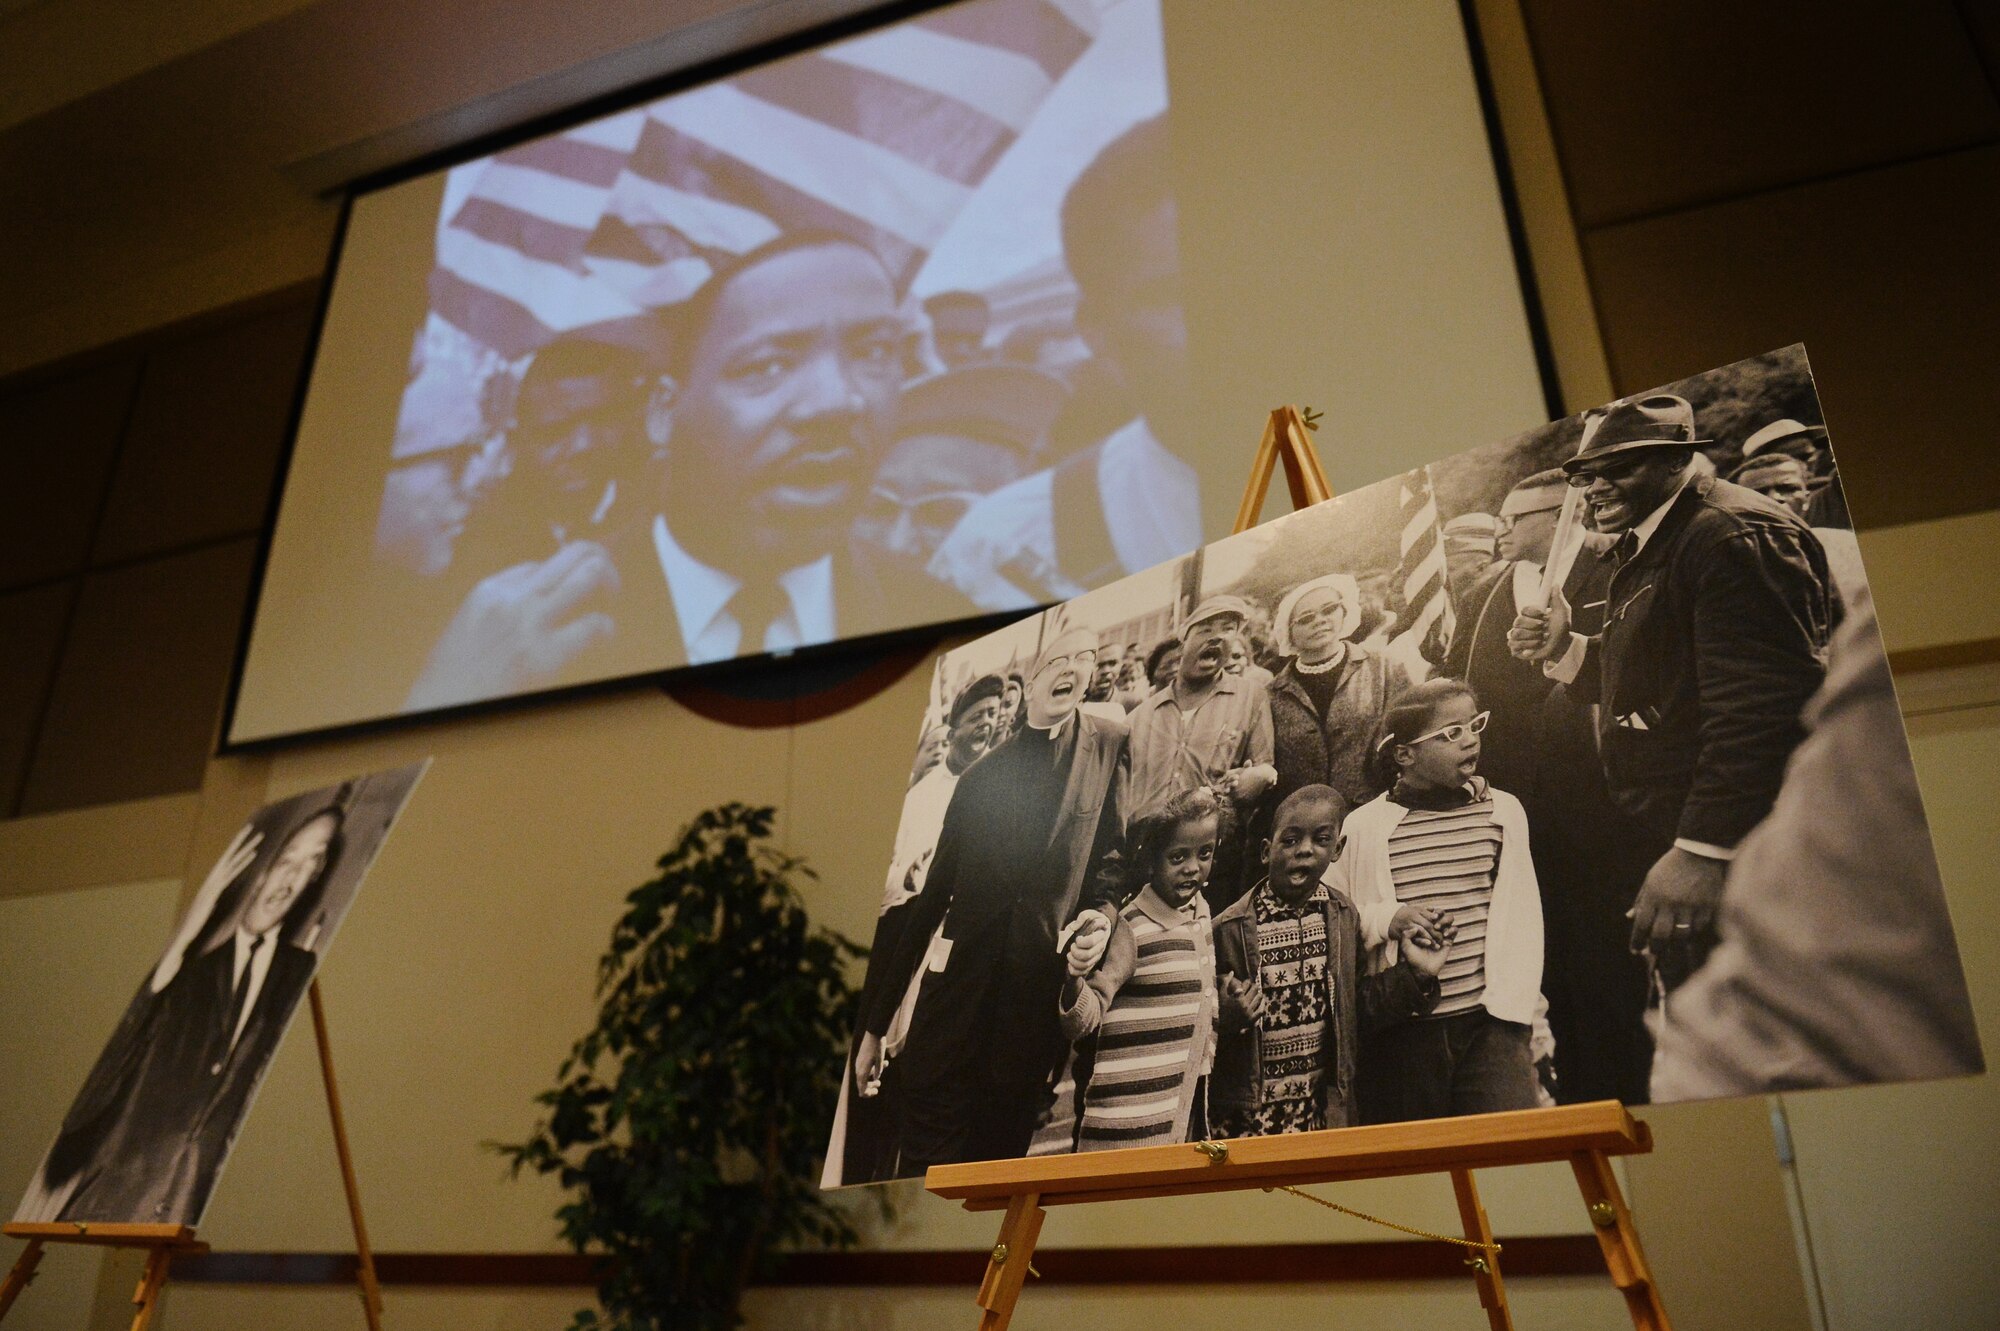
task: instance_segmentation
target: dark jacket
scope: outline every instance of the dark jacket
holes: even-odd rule
[[[1368,758],[1389,702],[1412,685],[1404,666],[1350,642],[1346,659],[1339,668],[1340,684],[1327,716],[1319,717],[1298,678],[1295,662],[1288,662],[1269,685],[1277,782],[1267,803],[1273,806],[1296,789],[1313,784],[1331,784],[1354,808],[1381,793],[1382,787],[1373,777]]]
[[[1769,812],[1789,757],[1803,737],[1801,710],[1823,680],[1834,612],[1829,570],[1819,541],[1791,511],[1746,488],[1709,477],[1696,477],[1682,490],[1645,546],[1611,575],[1605,629],[1591,644],[1577,682],[1581,694],[1601,700],[1597,734],[1611,798],[1656,836],[1732,847]]]
[[[1365,974],[1358,912],[1341,892],[1327,890],[1328,981],[1332,995],[1329,1040],[1334,1061],[1321,1088],[1327,1128],[1349,1126],[1359,1121],[1356,1097],[1356,1063],[1361,1037],[1401,1020],[1426,1015],[1436,1004],[1439,992],[1438,979],[1420,975],[1405,960],[1375,974]],[[1211,1117],[1224,1120],[1246,1116],[1261,1103],[1263,1088],[1263,1030],[1257,1026],[1232,1031],[1226,1017],[1221,1026],[1209,1093]],[[1212,928],[1218,975],[1255,982],[1261,974],[1254,903],[1263,881],[1215,918]]]
[[[883,1032],[940,922],[952,949],[945,967],[924,977],[901,1062],[906,1081],[919,1085],[968,1079],[1004,1095],[1039,1089],[1066,1052],[1058,1024],[1058,995],[1066,972],[1055,939],[1074,914],[1088,873],[1119,845],[1124,835],[1128,763],[1123,724],[1078,711],[1057,772],[1027,770],[1048,756],[1016,736],[969,768],[952,793],[927,879],[895,950],[877,954],[871,965],[885,972],[873,991],[881,997],[861,1013],[864,1030]]]
[[[316,966],[315,953],[287,942],[278,943],[255,1004],[232,1045],[228,1020],[232,988],[233,948],[227,941],[203,954],[189,956],[172,982],[156,996],[142,990],[64,1122],[46,1172],[52,1179],[81,1176],[58,1217],[64,1220],[197,1224],[237,1130]]]
[[[1537,733],[1543,705],[1554,684],[1536,664],[1514,657],[1505,638],[1519,610],[1514,587],[1515,561],[1495,562],[1492,576],[1483,579],[1459,626],[1442,672],[1465,681],[1476,693],[1480,706],[1491,713],[1482,744],[1479,769],[1495,788],[1524,795],[1536,788]]]

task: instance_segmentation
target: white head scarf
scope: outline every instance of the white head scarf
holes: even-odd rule
[[[1310,579],[1291,589],[1279,602],[1274,619],[1274,627],[1277,650],[1283,657],[1297,654],[1291,637],[1290,622],[1298,604],[1308,592],[1322,588],[1330,590],[1339,596],[1345,608],[1345,620],[1339,628],[1339,637],[1349,639],[1360,623],[1360,591],[1357,580],[1352,574],[1333,573]]]

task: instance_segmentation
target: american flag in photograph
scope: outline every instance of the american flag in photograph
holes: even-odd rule
[[[827,228],[867,242],[905,287],[969,197],[1093,39],[1098,6],[1091,0],[975,0],[712,84],[490,158],[440,230],[431,290],[433,314],[511,361],[561,332],[684,300],[702,285],[720,257],[743,253],[787,230]]]
[[[1402,476],[1398,488],[1401,519],[1400,556],[1395,583],[1403,603],[1401,631],[1408,633],[1423,657],[1434,665],[1443,664],[1457,629],[1447,576],[1442,529],[1428,467],[1421,467]]]
[[[638,313],[628,296],[598,280],[583,262],[584,252],[601,224],[614,186],[643,129],[643,112],[633,111],[508,150],[476,166],[472,186],[438,231],[436,262],[430,281],[431,310],[436,316],[510,361],[526,354],[564,330]]]

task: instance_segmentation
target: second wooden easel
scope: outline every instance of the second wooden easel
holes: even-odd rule
[[[1512,1331],[1513,1323],[1492,1230],[1471,1173],[1476,1168],[1551,1162],[1571,1164],[1610,1276],[1625,1299],[1636,1331],[1672,1331],[1609,1157],[1652,1150],[1651,1133],[1615,1101],[1581,1105],[1222,1142],[1201,1142],[1090,1154],[931,1167],[925,1188],[975,1210],[1005,1210],[1001,1230],[977,1296],[981,1331],[1005,1331],[1027,1276],[1047,1206],[1259,1188],[1268,1191],[1311,1184],[1440,1172],[1450,1174],[1467,1248],[1479,1254],[1466,1261],[1493,1331]],[[1310,438],[1311,414],[1290,406],[1271,411],[1233,527],[1239,534],[1258,523],[1274,470],[1281,462],[1295,509],[1331,499],[1333,495]]]
[[[135,1311],[130,1331],[145,1331],[157,1309],[174,1258],[207,1253],[208,1244],[196,1240],[193,1226],[177,1224],[138,1224],[78,1222],[7,1223],[0,1230],[6,1237],[26,1240],[26,1245],[0,1286],[0,1320],[34,1278],[46,1244],[66,1244],[143,1250],[147,1257],[133,1300]],[[320,1065],[345,1195],[357,1248],[357,1274],[368,1331],[382,1331],[382,1304],[334,1071],[323,999],[317,978],[312,981],[308,993]]]

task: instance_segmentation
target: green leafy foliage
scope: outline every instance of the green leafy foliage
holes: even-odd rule
[[[811,926],[792,880],[812,871],[767,843],[775,811],[732,803],[699,815],[659,863],[659,876],[632,892],[598,970],[599,1015],[558,1069],[558,1084],[536,1098],[547,1114],[524,1144],[495,1146],[514,1169],[556,1175],[571,1197],[556,1213],[563,1237],[579,1251],[600,1254],[599,1311],[580,1311],[571,1326],[620,1331],[722,1331],[739,1325],[742,1293],[782,1245],[849,1246],[857,1234],[817,1188],[818,1165],[857,1008],[847,966],[864,951],[835,932]]]

